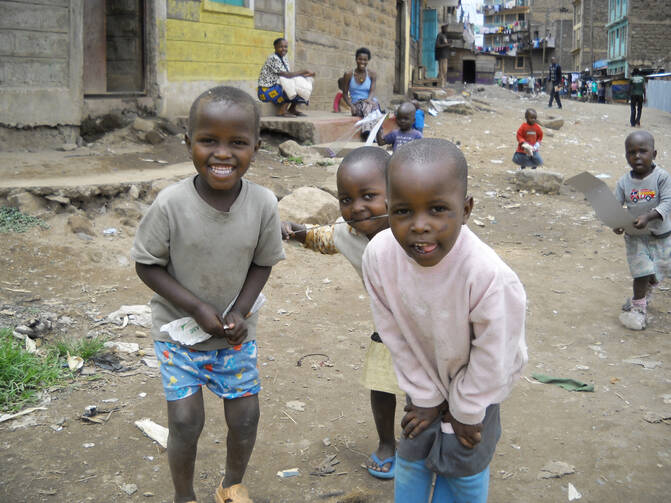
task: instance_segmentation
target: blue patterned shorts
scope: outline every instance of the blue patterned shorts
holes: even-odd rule
[[[664,238],[656,238],[652,236],[631,236],[625,233],[625,240],[628,264],[633,278],[638,278],[654,274],[659,282],[666,277],[671,276],[671,235]]]
[[[218,396],[224,399],[233,399],[258,394],[261,389],[257,364],[257,348],[256,341],[249,341],[232,348],[207,351],[192,350],[175,343],[155,341],[153,346],[160,365],[163,386],[167,401],[173,401],[185,398],[197,392],[202,386],[206,386]]]

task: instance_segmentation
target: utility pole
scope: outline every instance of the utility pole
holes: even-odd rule
[[[530,76],[534,77],[533,76],[533,55],[532,50],[533,48],[531,36],[531,29],[530,16],[526,19],[527,25],[527,39],[529,59],[529,66]]]
[[[594,41],[593,34],[594,36],[593,11],[593,0],[590,0],[590,53],[591,57],[590,72],[590,76],[594,66],[595,59],[594,61]]]

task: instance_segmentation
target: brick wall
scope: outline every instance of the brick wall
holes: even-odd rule
[[[396,4],[390,0],[334,0],[328,3],[315,0],[298,0],[297,4],[296,21],[296,47],[290,47],[289,51],[294,51],[294,68],[299,69],[307,68],[316,72],[315,87],[311,101],[311,109],[330,109],[334,96],[337,91],[337,80],[347,70],[354,68],[355,64],[354,54],[357,48],[364,46],[372,52],[372,58],[368,67],[377,73],[376,95],[385,106],[393,94],[394,76],[396,25]]]
[[[668,57],[671,52],[671,3],[667,0],[642,0],[636,1],[632,0],[629,12],[629,31],[628,35],[629,43],[627,57],[629,68],[636,66],[642,66],[651,67],[661,60]]]

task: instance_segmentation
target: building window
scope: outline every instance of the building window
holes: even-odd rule
[[[519,15],[518,13],[518,19],[516,20],[520,21],[524,21],[525,19],[525,15],[524,13],[520,13]]]
[[[411,7],[411,19],[410,34],[412,39],[416,41],[419,39],[419,31],[421,11],[421,0],[412,0]]]
[[[515,61],[515,69],[523,69],[524,67],[524,57],[517,57]]]

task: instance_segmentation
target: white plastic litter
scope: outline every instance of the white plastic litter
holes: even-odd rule
[[[365,145],[368,146],[372,146],[377,136],[377,134],[387,116],[387,114],[382,115],[379,110],[375,110],[371,113],[362,120],[366,120],[369,116],[374,115],[380,115],[380,116],[377,122],[370,132],[366,140]],[[358,121],[357,124],[358,124],[362,121]]]
[[[576,500],[581,499],[582,495],[569,481],[568,486],[568,501],[572,501]]]
[[[168,433],[168,429],[154,422],[148,418],[142,418],[134,423],[143,433],[156,442],[164,448],[167,448]]]
[[[209,339],[211,335],[204,331],[192,317],[184,317],[163,325],[160,329],[161,332],[167,332],[172,339],[184,345],[191,346]],[[265,302],[266,298],[262,292],[257,298],[252,307],[248,316],[258,312]],[[237,296],[228,306],[222,314],[223,318],[228,313],[237,299]]]
[[[152,323],[151,316],[151,306],[144,304],[142,305],[123,305],[116,311],[109,314],[107,318],[109,321],[117,325],[121,326],[128,323],[139,326],[150,328]]]

